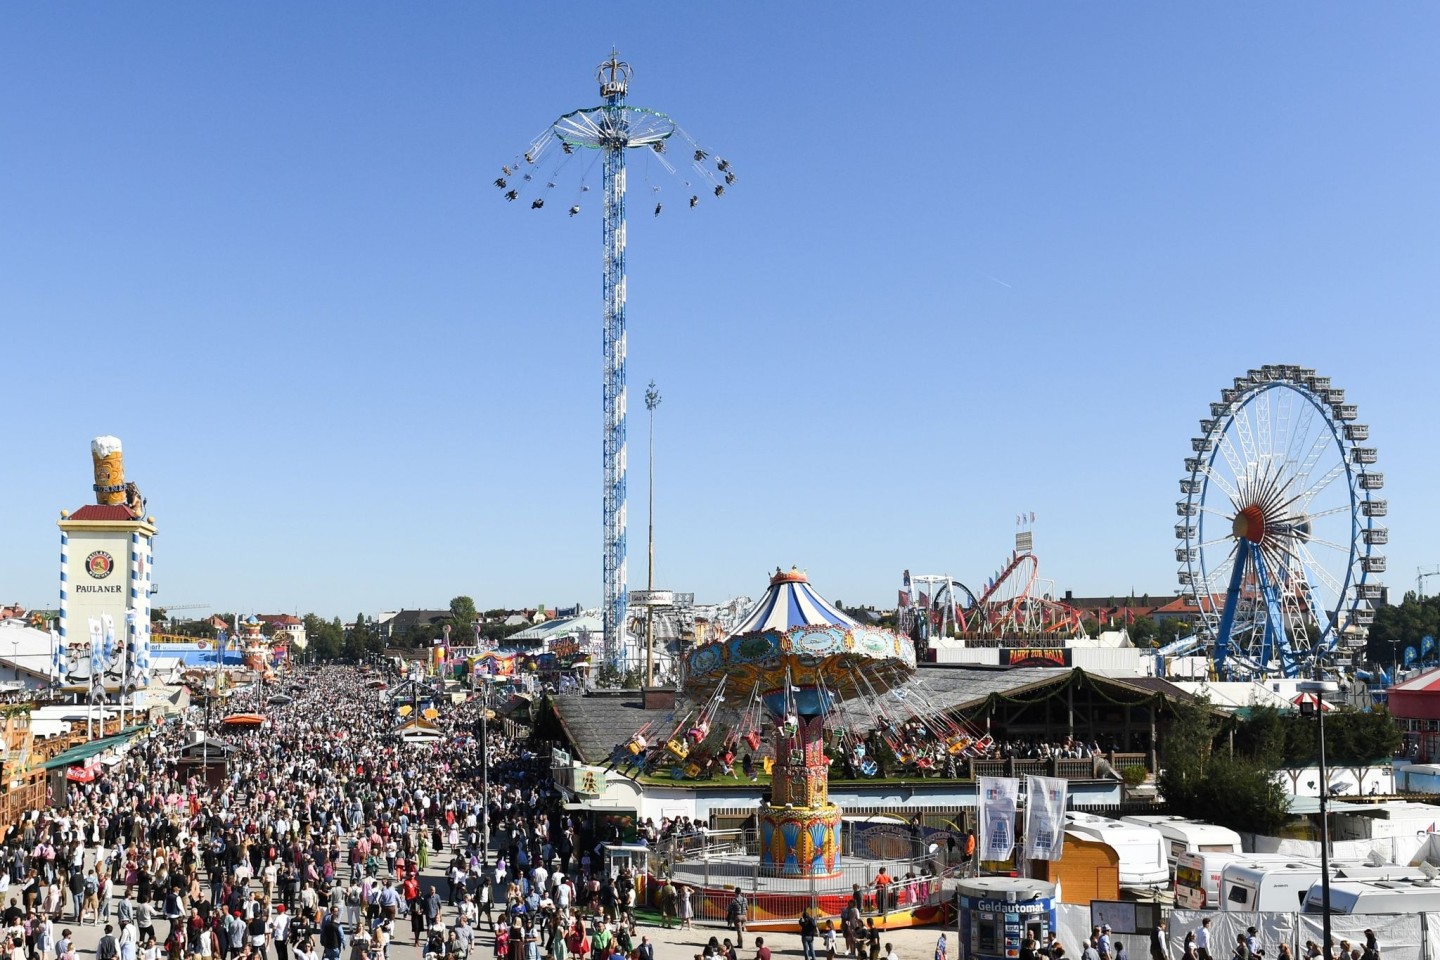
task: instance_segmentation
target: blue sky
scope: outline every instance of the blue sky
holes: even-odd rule
[[[1389,584],[1413,587],[1416,566],[1438,564],[1433,315],[1439,266],[1440,8],[1427,4],[692,4],[260,3],[8,4],[0,12],[0,320],[6,333],[7,456],[0,460],[0,600],[54,604],[59,510],[89,501],[89,437],[115,433],[159,523],[157,602],[337,614],[439,604],[462,592],[489,606],[600,600],[600,220],[504,204],[490,181],[556,115],[597,101],[593,70],[614,44],[635,69],[630,102],[663,110],[733,163],[740,180],[723,200],[653,218],[634,202],[629,235],[631,586],[644,585],[645,381],[657,379],[657,581],[711,600],[760,591],[768,568],[798,563],[831,599],[890,604],[903,567],[982,581],[1009,551],[1016,512],[1035,511],[1043,575],[1078,593],[1172,592],[1176,482],[1198,420],[1232,377],[1265,362],[1311,365],[1348,390],[1380,451],[1390,505]]]

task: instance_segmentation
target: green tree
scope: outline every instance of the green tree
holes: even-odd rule
[[[1220,724],[1207,699],[1176,702],[1163,741],[1165,768],[1156,782],[1173,812],[1249,832],[1271,832],[1288,819],[1288,803],[1283,786],[1274,778],[1273,769],[1255,757],[1214,750],[1215,737],[1221,732]]]
[[[1420,598],[1412,591],[1406,593],[1400,605],[1381,606],[1375,612],[1375,620],[1370,628],[1367,639],[1367,655],[1371,661],[1378,663],[1390,663],[1401,658],[1406,647],[1414,647],[1418,652],[1422,638],[1427,635],[1440,638],[1440,596]]]
[[[1156,636],[1157,630],[1156,624],[1150,617],[1141,616],[1133,619],[1129,627],[1129,633],[1134,646],[1141,647],[1149,646]]]
[[[1273,769],[1284,766],[1287,753],[1290,716],[1270,706],[1253,707],[1248,717],[1235,723],[1233,742],[1235,751],[1242,756],[1248,757]]]
[[[369,652],[369,630],[363,614],[357,614],[353,626],[345,637],[341,655],[348,659],[359,660],[365,659]]]
[[[462,596],[453,597],[450,602],[451,642],[455,644],[466,644],[472,641],[474,633],[474,624],[479,617],[474,601],[470,596]]]
[[[307,659],[319,661],[333,660],[340,655],[343,643],[343,629],[339,624],[338,617],[333,623],[309,612],[302,619],[308,644],[306,655]]]
[[[1156,639],[1162,647],[1176,640],[1181,636],[1190,634],[1192,628],[1180,618],[1174,617],[1167,617],[1156,621]]]

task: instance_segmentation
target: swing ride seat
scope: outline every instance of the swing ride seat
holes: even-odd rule
[[[640,755],[647,748],[647,744],[644,738],[636,736],[627,745],[628,751],[633,755]]]
[[[684,772],[685,776],[691,779],[695,779],[699,777],[700,773],[702,772],[702,768],[700,764],[692,761],[684,767]]]
[[[697,746],[703,742],[708,735],[709,731],[708,723],[689,728],[685,736]]]
[[[968,737],[961,736],[947,741],[945,745],[947,752],[952,755],[957,756],[961,755],[972,745],[973,741]]]
[[[759,750],[761,739],[760,733],[756,730],[752,730],[744,734],[742,738],[749,747],[753,750]]]
[[[680,738],[672,738],[667,742],[666,747],[667,751],[678,759],[683,760],[689,755],[689,748]]]
[[[860,771],[864,776],[871,777],[875,776],[879,770],[879,764],[873,759],[865,759],[860,765]]]

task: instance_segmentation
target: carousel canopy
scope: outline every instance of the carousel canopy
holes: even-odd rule
[[[816,593],[804,574],[793,568],[788,574],[777,570],[766,593],[731,632],[730,636],[766,631],[785,631],[807,625],[825,625],[851,627],[858,626],[856,621],[840,611]]]
[[[725,640],[696,646],[682,657],[683,686],[687,695],[720,697],[719,688],[727,684],[733,702],[753,690],[764,696],[771,712],[811,714],[828,711],[836,698],[843,700],[879,693],[905,682],[917,667],[913,642],[893,632],[856,622],[823,599],[810,587],[805,574],[794,568],[790,572],[776,571],[764,596]]]

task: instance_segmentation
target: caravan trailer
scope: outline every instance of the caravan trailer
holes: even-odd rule
[[[1318,860],[1289,860],[1282,862],[1263,862],[1246,859],[1227,864],[1222,871],[1220,908],[1227,912],[1296,912],[1302,908],[1311,886],[1319,880],[1321,872]]]
[[[1299,860],[1276,863],[1248,860],[1227,864],[1222,870],[1221,909],[1228,912],[1292,912],[1303,909],[1312,887],[1319,884],[1321,872],[1318,860]],[[1332,887],[1336,881],[1374,882],[1423,878],[1423,874],[1416,868],[1393,865],[1374,866],[1350,862],[1342,863],[1331,862],[1330,866]]]
[[[1159,831],[1154,828],[1076,811],[1068,811],[1065,815],[1066,831],[1088,840],[1101,842],[1115,850],[1119,857],[1119,885],[1123,888],[1148,888],[1163,887],[1169,883],[1170,873],[1166,853],[1167,846]]]
[[[1156,828],[1166,841],[1168,850],[1167,858],[1172,868],[1176,866],[1181,855],[1187,853],[1225,853],[1242,854],[1241,836],[1231,829],[1175,815],[1137,815],[1121,818],[1123,822]]]
[[[1227,864],[1242,861],[1249,863],[1282,863],[1292,861],[1293,857],[1282,854],[1254,854],[1219,852],[1189,852],[1180,855],[1175,867],[1174,900],[1176,906],[1185,909],[1219,909],[1221,900],[1221,878],[1223,869]]]
[[[1440,911],[1440,884],[1424,877],[1377,880],[1335,880],[1330,883],[1330,913],[1335,914],[1413,914]],[[1317,882],[1311,887],[1304,904],[1305,913],[1323,913],[1323,886]]]

